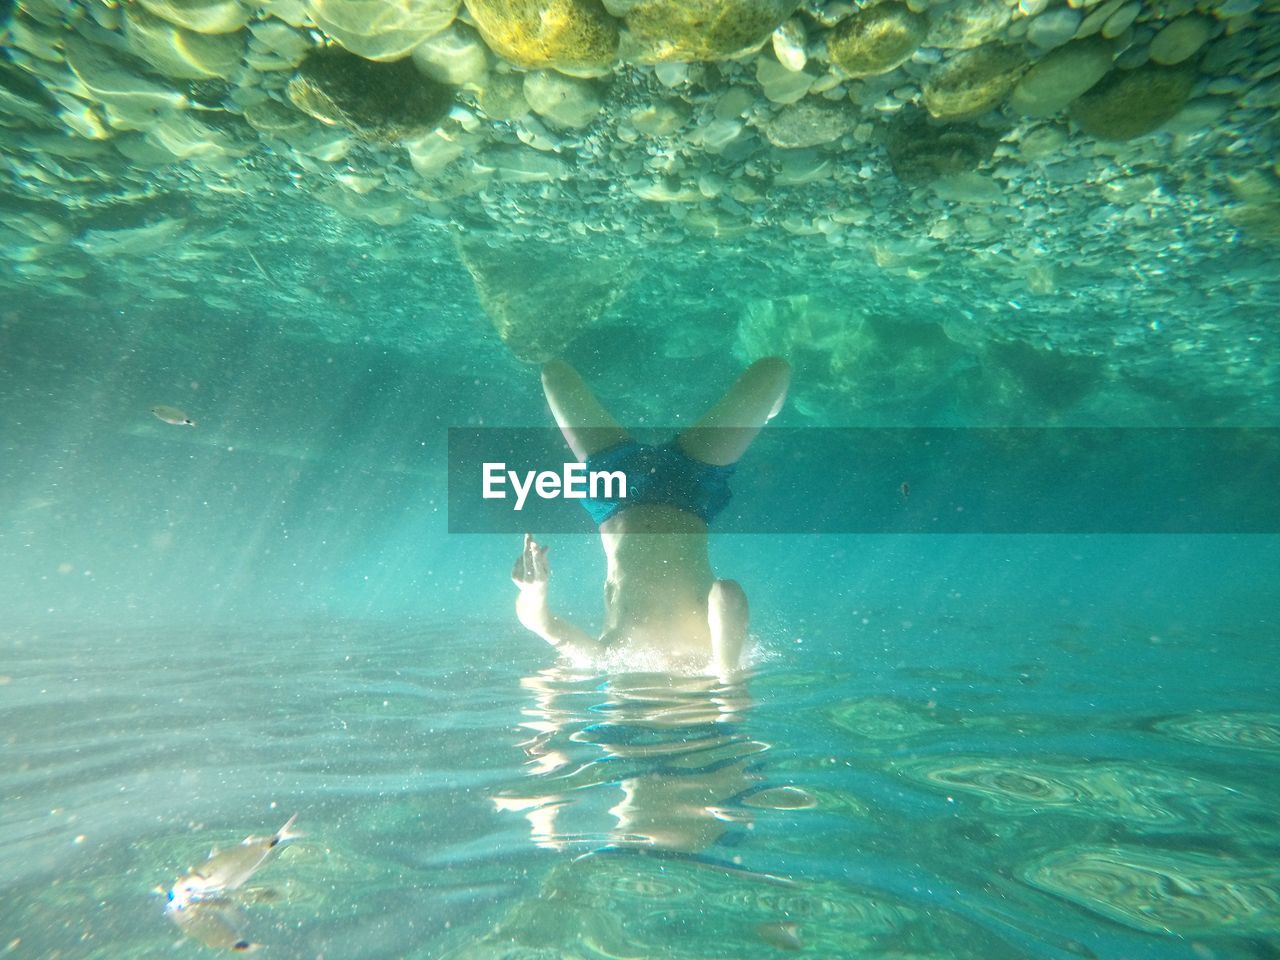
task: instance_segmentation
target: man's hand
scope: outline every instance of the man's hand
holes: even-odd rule
[[[522,552],[515,562],[512,573],[512,580],[522,591],[530,588],[545,587],[549,579],[549,563],[547,559],[547,548],[534,541],[531,534],[526,533]]]

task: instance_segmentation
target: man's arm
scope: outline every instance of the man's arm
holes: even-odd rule
[[[568,621],[554,615],[549,608],[547,598],[549,575],[549,564],[547,560],[547,548],[536,543],[530,534],[526,534],[523,549],[513,568],[512,577],[520,592],[516,602],[516,613],[522,625],[555,647],[562,653],[575,659],[593,659],[604,653],[604,646],[599,641]]]

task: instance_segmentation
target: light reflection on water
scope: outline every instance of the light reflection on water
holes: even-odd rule
[[[1255,709],[1149,710],[1118,695],[1116,678],[1072,666],[1070,652],[1052,653],[1030,695],[1019,668],[987,658],[967,671],[942,663],[852,674],[837,652],[806,649],[803,661],[778,651],[739,686],[659,674],[593,675],[547,665],[547,652],[504,624],[469,623],[445,630],[300,624],[241,633],[199,630],[6,636],[0,707],[0,928],[17,957],[145,957],[167,952],[178,937],[155,894],[215,847],[273,829],[294,811],[305,834],[253,880],[244,904],[252,936],[278,957],[738,957],[786,953],[899,957],[1251,957],[1276,946],[1280,893],[1272,868],[1280,838],[1271,803],[1278,781],[1277,714]],[[934,638],[945,647],[970,642],[959,626]]]

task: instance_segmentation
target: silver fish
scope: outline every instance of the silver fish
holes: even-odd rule
[[[187,416],[185,412],[175,407],[164,405],[158,405],[151,408],[151,412],[158,418],[167,423],[174,425],[196,427],[196,422]]]
[[[191,869],[190,873],[173,887],[169,894],[169,906],[180,905],[174,909],[181,909],[187,905],[218,898],[239,888],[258,870],[282,843],[303,836],[291,829],[296,819],[295,814],[273,835],[266,837],[249,836],[237,846],[223,851],[214,850],[203,864]]]

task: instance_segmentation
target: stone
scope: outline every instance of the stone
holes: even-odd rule
[[[490,119],[506,121],[515,120],[528,114],[530,108],[523,94],[523,78],[514,74],[490,71],[477,97],[478,106]]]
[[[1074,100],[1099,82],[1113,66],[1114,44],[1099,37],[1090,37],[1060,47],[1032,65],[1016,84],[1010,99],[1010,106],[1023,115],[1035,117],[1048,117],[1062,111]]]
[[[129,50],[166,75],[182,79],[225,78],[239,65],[246,51],[246,41],[243,32],[203,34],[184,29],[149,13],[138,3],[124,5],[124,32]]]
[[[796,71],[803,70],[807,62],[806,40],[807,36],[803,21],[797,17],[792,17],[779,26],[772,34],[772,48],[775,56],[783,66]]]
[[[424,76],[407,59],[391,63],[379,63],[356,56],[338,47],[319,49],[303,62],[287,86],[287,96],[296,107],[326,124],[342,126],[364,139],[377,142],[395,142],[428,133],[445,117],[453,101],[450,89]]]
[[[249,28],[252,36],[246,61],[257,71],[294,70],[314,48],[309,38],[299,30],[275,19],[267,19],[253,22]]]
[[[852,77],[874,76],[893,70],[912,56],[926,34],[928,22],[922,15],[914,13],[903,4],[895,2],[885,2],[866,9],[840,23],[830,32],[827,42],[828,56],[833,64]]]
[[[940,119],[961,119],[976,116],[998,105],[1006,96],[1028,66],[1025,58],[1017,48],[1003,44],[988,44],[964,52],[940,65],[926,79],[922,91],[924,104],[933,116]]]
[[[434,80],[452,86],[481,86],[489,68],[488,50],[477,33],[464,25],[456,22],[444,30],[425,40],[414,49],[411,55],[414,62],[423,73]]]
[[[659,102],[636,108],[629,115],[630,122],[637,131],[644,135],[658,137],[672,134],[686,123],[691,113],[689,105],[680,100]]]
[[[112,110],[117,120],[130,118],[128,123],[111,123],[118,129],[145,129],[161,112],[188,107],[188,99],[174,90],[138,76],[108,49],[74,34],[68,34],[64,46],[67,65],[89,95]]]
[[[518,66],[529,68],[549,68],[573,75],[598,75],[608,71],[616,59],[619,39],[619,22],[605,11],[597,0],[466,0],[466,7],[486,44],[498,55]]]
[[[474,160],[477,171],[491,174],[495,179],[516,183],[544,182],[565,179],[572,175],[572,169],[566,162],[555,156],[524,146],[498,144],[490,147]]]
[[[791,71],[770,57],[764,56],[757,60],[756,77],[766,98],[775,103],[793,103],[801,99],[807,94],[817,78],[814,74],[804,71]]]
[[[1196,73],[1184,67],[1168,67],[1149,64],[1132,71],[1115,72],[1074,101],[1069,112],[1072,118],[1088,135],[1107,140],[1127,140],[1152,132],[1176,115],[1188,99],[1195,83]]]
[[[693,62],[731,59],[756,49],[768,42],[773,33],[801,4],[796,0],[639,0],[630,6],[625,18],[628,33],[626,54],[629,61],[652,63],[667,61]]]
[[[1150,45],[1150,59],[1157,64],[1168,65],[1175,65],[1188,59],[1197,53],[1211,37],[1213,30],[1212,22],[1204,17],[1192,15],[1180,18],[1168,24],[1155,36]]]
[[[1026,37],[1029,42],[1042,50],[1050,50],[1068,42],[1074,37],[1080,26],[1082,19],[1081,11],[1065,6],[1048,10],[1033,18],[1028,24]]]
[[[447,136],[440,130],[435,130],[417,137],[409,139],[404,142],[411,164],[416,172],[425,179],[437,176],[443,172],[458,159],[465,154],[466,147],[459,139]]]
[[[762,130],[769,142],[781,148],[794,149],[811,147],[835,141],[851,131],[857,123],[858,115],[844,100],[840,102],[813,98],[807,98],[793,105],[785,107],[765,123]]]
[[[601,97],[595,84],[587,80],[565,76],[552,71],[533,71],[525,75],[523,86],[524,96],[532,110],[555,126],[563,128],[578,129],[588,126],[600,115],[603,105]]]
[[[1108,39],[1115,39],[1125,32],[1134,22],[1141,11],[1141,4],[1134,0],[1121,7],[1106,20],[1101,29],[1102,36]]]
[[[234,0],[137,0],[148,12],[177,26],[199,33],[214,34],[236,32],[251,20],[252,9]]]
[[[971,49],[995,39],[1001,35],[1011,20],[1012,8],[1002,0],[964,0],[932,14],[929,29],[925,39],[925,46],[947,49]]]
[[[625,294],[631,276],[627,259],[583,255],[567,244],[527,240],[499,239],[482,233],[459,234],[455,241],[459,257],[472,278],[481,307],[490,318],[500,338],[518,359],[528,363],[542,363],[559,357],[576,338],[592,326]]]
[[[460,0],[335,0],[308,0],[308,9],[317,26],[351,52],[370,60],[393,61],[403,58],[419,44],[448,26],[456,16]]]
[[[947,174],[929,184],[937,197],[947,202],[980,204],[1001,202],[1004,198],[1004,192],[991,177],[971,171]]]
[[[932,121],[919,109],[909,108],[900,112],[891,123],[885,141],[885,145],[891,168],[898,179],[908,185],[925,184],[946,176],[969,172],[992,158],[1000,134],[971,124],[956,123],[942,124]]]
[[[244,107],[243,116],[247,123],[260,133],[287,138],[304,134],[314,126],[314,122],[310,117],[272,99],[266,99]]]

